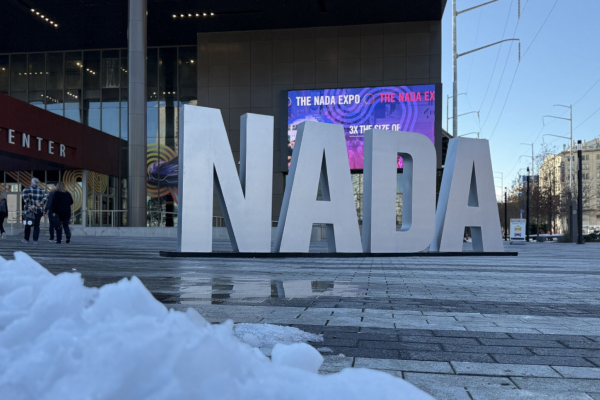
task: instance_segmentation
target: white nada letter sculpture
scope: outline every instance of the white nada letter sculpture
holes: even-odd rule
[[[450,140],[446,160],[437,209],[435,235],[430,247],[430,251],[449,252],[462,252],[464,228],[471,227],[473,247],[474,252],[504,252],[500,224],[489,145],[489,141],[481,139],[457,138]]]
[[[385,130],[370,130],[365,133],[364,160],[364,182],[362,239],[364,253],[398,253],[422,251],[429,246],[434,233],[435,221],[436,151],[430,139],[420,133],[400,132]],[[400,231],[396,231],[397,159],[399,153],[403,158],[403,191],[402,226]]]
[[[274,252],[309,252],[312,225],[316,223],[325,223],[329,252],[344,252],[349,253],[362,252],[360,235],[351,179],[347,150],[343,126],[316,122],[304,122],[299,125],[294,148],[275,240]],[[319,182],[321,181],[322,201],[316,200]]]
[[[254,114],[246,114],[241,117],[240,171],[238,175],[220,110],[196,106],[184,105],[180,118],[179,187],[178,245],[180,252],[212,252],[213,187],[214,183],[233,249],[237,252],[271,252],[272,177],[273,167],[273,117]]]

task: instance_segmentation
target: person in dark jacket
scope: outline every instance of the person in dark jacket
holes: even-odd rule
[[[0,232],[2,239],[6,239],[6,235],[5,230],[3,226],[4,220],[7,218],[8,214],[8,208],[7,201],[3,192],[0,191]]]
[[[50,237],[49,242],[55,242],[54,235],[56,227],[54,225],[54,218],[52,218],[52,200],[57,187],[55,184],[48,195],[48,199],[45,208],[45,212],[48,216],[49,226],[49,233]]]
[[[56,190],[53,197],[51,210],[54,217],[58,217],[55,219],[56,235],[56,243],[60,245],[62,237],[62,229],[64,228],[66,239],[66,243],[70,243],[71,233],[69,227],[69,223],[71,215],[71,208],[73,201],[71,194],[66,191],[65,186],[63,182],[59,182],[56,186]]]

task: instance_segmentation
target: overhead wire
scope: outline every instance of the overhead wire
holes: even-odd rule
[[[488,85],[482,101],[479,108],[481,110],[486,99],[490,88],[497,65],[499,59],[501,48],[502,47],[499,47],[493,69],[492,68],[492,73],[488,82]],[[503,40],[507,28],[511,10],[512,10],[512,6],[515,0],[511,0],[511,2],[507,16],[504,29],[502,35]]]
[[[518,70],[520,65],[520,61],[515,71],[504,103],[497,121],[495,126],[489,139],[490,141],[493,136],[498,126],[502,116],[513,86],[516,76]],[[537,32],[532,41],[528,47],[525,53],[529,50],[537,38],[539,34],[545,25],[556,6],[559,1],[560,0],[556,0],[550,11],[546,17],[542,25]],[[518,22],[514,32],[516,33],[516,29],[518,26]],[[521,62],[525,55],[521,56]],[[508,61],[508,56],[507,59]]]
[[[478,38],[481,20],[482,13],[482,9],[480,7],[479,13],[479,17],[477,27],[476,34],[474,42],[474,47],[478,46],[477,45]],[[467,87],[466,92],[468,93],[469,86],[472,73],[473,65],[475,57],[474,53],[471,58],[471,64],[469,69],[469,73],[467,81]]]

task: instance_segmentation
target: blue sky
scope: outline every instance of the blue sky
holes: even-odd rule
[[[531,165],[531,158],[522,158],[518,162],[519,156],[531,154],[531,147],[519,144],[534,142],[535,152],[539,151],[543,139],[561,149],[569,140],[543,136],[544,134],[569,135],[569,121],[546,119],[546,127],[542,126],[542,116],[551,114],[568,118],[568,109],[552,106],[556,104],[573,105],[573,140],[590,140],[600,136],[600,25],[598,21],[600,14],[600,0],[521,0],[521,17],[519,21],[517,8],[518,0],[501,0],[458,16],[458,52],[462,53],[503,39],[515,37],[520,39],[522,59],[518,61],[518,42],[509,42],[458,58],[459,92],[468,94],[459,98],[459,114],[480,110],[479,121],[475,114],[459,117],[459,134],[481,130],[481,137],[490,140],[494,172],[504,172],[504,186],[509,186],[520,169]],[[446,127],[446,95],[452,95],[452,0],[448,0],[442,23],[442,37],[443,127]],[[486,0],[458,0],[457,9],[461,10],[486,2]],[[499,179],[495,182],[499,189],[501,184]],[[449,124],[452,133],[452,120]]]

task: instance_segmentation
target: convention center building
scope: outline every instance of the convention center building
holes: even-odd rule
[[[367,2],[356,0],[232,0],[217,2],[201,0],[6,0],[4,4],[0,46],[0,189],[8,199],[9,217],[6,226],[21,224],[21,193],[35,176],[46,190],[61,180],[74,197],[74,224],[86,227],[164,227],[177,226],[179,126],[180,108],[187,104],[220,109],[236,163],[240,153],[240,117],[247,112],[273,116],[275,137],[273,145],[273,222],[277,222],[298,124],[307,120],[344,125],[359,220],[362,204],[363,139],[365,130],[380,129],[415,132],[428,136],[437,149],[440,175],[446,139],[441,126],[441,19],[447,0],[384,0]],[[219,205],[215,199],[214,226],[223,226]],[[403,159],[398,158],[399,194]]]

